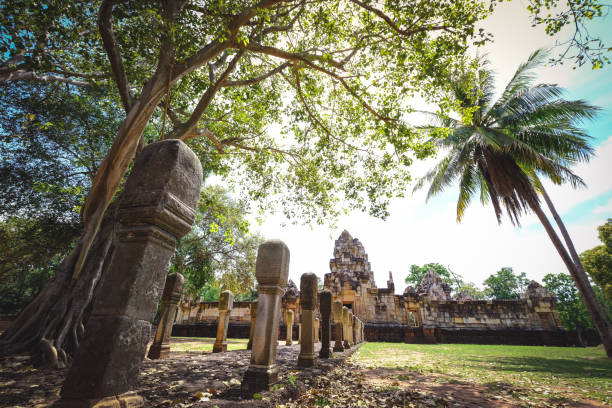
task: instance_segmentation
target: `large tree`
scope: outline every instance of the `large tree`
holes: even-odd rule
[[[584,185],[583,181],[568,168],[575,162],[588,160],[592,153],[587,134],[578,126],[582,120],[591,119],[599,109],[581,100],[569,101],[562,98],[563,89],[555,85],[547,84],[533,85],[534,76],[531,70],[542,61],[545,54],[540,50],[532,54],[526,63],[521,65],[496,101],[493,73],[483,63],[475,72],[458,72],[454,80],[454,97],[462,119],[446,116],[438,118],[446,130],[451,130],[451,135],[436,143],[447,152],[438,165],[418,182],[416,189],[429,182],[428,199],[459,180],[459,196],[457,204],[457,221],[461,220],[470,201],[477,195],[483,204],[491,203],[500,223],[504,208],[512,223],[518,224],[520,216],[530,210],[537,215],[575,282],[597,328],[608,356],[612,358],[612,327],[599,304],[565,227],[538,177],[545,176],[555,183],[569,182],[574,186]],[[566,249],[541,206],[540,195],[544,198],[566,242]],[[428,130],[440,131],[437,125]]]
[[[37,349],[40,339],[47,338],[55,349],[74,351],[82,334],[82,309],[90,303],[113,249],[113,212],[108,209],[136,153],[148,140],[142,135],[150,122],[159,127],[159,139],[175,138],[187,141],[208,167],[230,174],[228,179],[240,182],[248,195],[264,208],[275,205],[289,215],[313,221],[333,216],[343,207],[367,209],[374,215],[385,216],[387,199],[395,193],[400,194],[409,178],[407,167],[413,159],[427,157],[433,150],[403,120],[410,109],[405,99],[417,93],[429,100],[441,97],[448,73],[462,61],[461,56],[472,42],[482,42],[487,36],[474,30],[474,24],[491,10],[481,0],[370,3],[358,0],[312,1],[305,0],[217,1],[178,0],[113,2],[112,0],[84,2],[61,1],[45,6],[29,0],[1,7],[4,81],[36,76],[41,80],[59,80],[77,85],[84,82],[114,84],[126,114],[109,151],[99,167],[81,212],[85,232],[57,270],[54,281],[27,307],[1,339],[3,353]]]

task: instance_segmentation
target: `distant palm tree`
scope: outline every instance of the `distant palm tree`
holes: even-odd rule
[[[428,199],[459,180],[459,196],[457,206],[457,220],[461,221],[467,206],[477,193],[483,205],[491,202],[499,223],[504,208],[512,223],[519,224],[519,216],[531,210],[537,215],[574,280],[598,330],[608,356],[612,358],[612,327],[598,302],[566,229],[539,179],[543,175],[558,185],[568,181],[573,187],[584,186],[584,181],[570,170],[569,166],[580,161],[588,161],[593,151],[588,141],[590,137],[578,126],[580,121],[593,118],[599,109],[580,100],[569,101],[562,98],[563,88],[550,84],[531,85],[536,77],[531,70],[540,64],[545,57],[545,52],[538,50],[532,54],[526,62],[521,64],[499,98],[495,101],[493,73],[482,59],[476,71],[459,73],[452,83],[454,97],[462,114],[462,119],[458,120],[444,116],[432,115],[440,123],[423,128],[430,131],[442,128],[451,128],[452,134],[436,141],[440,150],[446,151],[446,156],[416,184],[415,190],[429,183]],[[543,196],[557,223],[568,248],[564,246],[540,205],[539,193]]]

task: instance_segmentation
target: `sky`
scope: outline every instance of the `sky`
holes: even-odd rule
[[[391,202],[390,216],[384,221],[356,211],[339,219],[334,229],[327,226],[294,226],[280,215],[268,216],[261,225],[254,224],[253,229],[258,230],[268,239],[279,238],[290,248],[290,278],[298,284],[302,273],[313,272],[321,278],[329,271],[329,261],[333,253],[334,243],[344,228],[362,242],[367,253],[378,287],[384,287],[391,270],[397,293],[404,293],[404,281],[411,264],[439,263],[448,267],[466,280],[480,285],[489,276],[505,266],[513,267],[516,272],[525,272],[529,278],[540,282],[545,274],[567,272],[559,256],[543,228],[533,214],[521,218],[522,228],[514,227],[506,218],[499,226],[491,206],[483,207],[476,199],[469,208],[462,222],[456,223],[456,202],[458,191],[455,187],[425,203],[425,190]],[[567,88],[567,99],[583,99],[604,109],[599,118],[584,125],[593,139],[596,155],[589,163],[577,165],[574,170],[588,185],[587,189],[575,190],[568,186],[547,185],[547,191],[566,225],[579,253],[599,244],[596,228],[612,215],[612,66],[594,72],[589,65],[573,70],[570,63],[538,69],[538,82],[556,83]],[[506,84],[520,63],[539,47],[552,47],[555,39],[547,36],[542,27],[532,28],[525,1],[517,0],[500,4],[494,15],[481,25],[494,34],[494,42],[480,51],[481,55],[486,52],[497,75],[496,80],[498,89]],[[593,27],[609,43],[612,39],[612,18],[606,20]],[[413,164],[412,173],[415,179],[433,166],[435,159]]]

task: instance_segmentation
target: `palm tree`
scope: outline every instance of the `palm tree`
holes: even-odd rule
[[[459,73],[452,82],[453,96],[463,119],[458,120],[445,116],[433,115],[439,124],[423,128],[428,131],[437,131],[441,128],[451,129],[452,133],[445,138],[435,140],[439,149],[447,152],[446,156],[416,184],[415,190],[429,183],[428,199],[459,180],[459,196],[457,204],[457,222],[461,221],[464,211],[476,193],[483,204],[491,203],[499,223],[504,209],[513,224],[519,225],[519,216],[532,210],[538,217],[578,287],[602,340],[608,357],[612,357],[612,327],[598,302],[566,229],[540,181],[542,175],[557,184],[568,182],[575,187],[584,186],[584,181],[570,170],[571,165],[580,161],[588,161],[594,152],[589,143],[589,136],[578,126],[582,120],[592,119],[600,109],[581,100],[569,101],[562,98],[563,88],[550,84],[531,85],[535,78],[532,70],[545,59],[545,52],[538,50],[532,54],[526,62],[521,64],[499,98],[495,101],[493,73],[482,59],[476,71]],[[540,195],[544,198],[558,225],[568,248],[564,246],[540,205]]]

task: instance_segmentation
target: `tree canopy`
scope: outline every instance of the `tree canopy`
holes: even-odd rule
[[[127,115],[114,139],[113,146],[99,168],[82,210],[86,228],[76,250],[80,253],[73,268],[78,273],[107,208],[139,147],[148,141],[142,135],[149,122],[159,127],[158,138],[171,137],[188,141],[206,165],[240,183],[243,192],[262,208],[276,207],[289,216],[301,215],[304,220],[319,221],[337,214],[343,207],[364,209],[377,216],[385,216],[388,197],[402,193],[410,178],[407,169],[413,159],[430,156],[433,147],[406,123],[408,97],[418,95],[428,100],[443,98],[449,71],[465,61],[462,57],[471,44],[484,42],[488,37],[473,26],[492,10],[483,0],[368,3],[357,0],[311,2],[306,0],[212,1],[115,2],[106,0],[99,2],[58,2],[47,6],[28,0],[13,5],[10,13],[3,13],[4,80],[16,81],[36,77],[70,82],[113,83]]]

